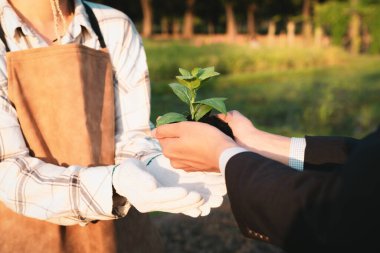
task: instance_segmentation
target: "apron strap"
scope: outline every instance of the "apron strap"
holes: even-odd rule
[[[95,15],[90,7],[85,3],[83,3],[86,10],[87,15],[88,15],[91,26],[98,38],[101,48],[106,48],[106,45],[97,20]],[[0,23],[0,39],[3,43],[5,47],[6,51],[6,52],[10,52],[10,50],[6,40],[4,31],[2,26]]]
[[[105,43],[104,38],[100,29],[99,24],[95,15],[91,8],[85,3],[83,2],[87,15],[88,15],[91,26],[98,38],[101,48],[106,48],[106,44]]]
[[[5,47],[6,52],[10,52],[10,51],[9,47],[5,38],[5,34],[2,26],[0,23],[0,39],[3,43]]]

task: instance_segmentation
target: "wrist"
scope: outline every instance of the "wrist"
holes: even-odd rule
[[[215,153],[214,158],[216,158],[215,161],[215,167],[221,169],[220,166],[220,158],[225,151],[230,149],[233,148],[241,148],[241,146],[240,146],[231,139],[231,141],[227,140],[222,143],[215,149]]]
[[[248,150],[244,148],[239,146],[240,147],[234,147],[226,149],[223,152],[220,156],[219,159],[219,169],[222,174],[225,175],[226,166],[231,157],[232,157],[239,153],[245,152],[249,151]]]
[[[268,136],[264,134],[266,133],[265,132],[253,127],[252,128],[245,132],[244,137],[242,140],[238,139],[237,142],[239,145],[249,150],[250,151],[257,153],[262,149],[263,145],[266,145],[267,140],[266,140]]]
[[[273,134],[257,129],[252,129],[249,135],[248,149],[253,152],[257,153],[263,156],[282,163],[288,165],[289,158],[290,144],[290,138],[283,136]]]

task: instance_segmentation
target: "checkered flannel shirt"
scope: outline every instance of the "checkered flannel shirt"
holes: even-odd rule
[[[22,215],[63,225],[79,224],[83,225],[93,220],[104,220],[117,218],[112,212],[112,171],[114,166],[106,166],[88,167],[72,166],[65,168],[50,164],[30,156],[21,131],[16,111],[8,99],[6,62],[4,45],[0,41],[0,203],[5,205],[12,210]],[[118,164],[124,159],[130,157],[136,157],[144,161],[149,160],[160,152],[159,144],[150,138],[150,128],[149,124],[150,110],[150,85],[145,54],[141,39],[130,19],[120,12],[111,8],[96,4],[88,3],[93,8],[103,34],[112,61],[115,79],[114,83],[115,91],[116,130],[115,135],[115,160]],[[11,51],[21,50],[48,46],[46,42],[20,19],[6,0],[0,0],[0,19]],[[98,50],[100,46],[97,37],[92,29],[81,0],[76,0],[74,18],[62,40],[62,44],[79,43]],[[119,213],[126,214],[131,205],[127,203],[119,208]]]

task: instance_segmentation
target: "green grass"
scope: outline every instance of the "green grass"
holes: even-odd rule
[[[150,41],[146,43],[149,66],[151,70],[152,88],[152,122],[158,116],[170,111],[183,112],[186,108],[172,93],[167,84],[174,81],[174,77],[179,66],[190,68],[197,66],[203,67],[211,65],[207,60],[207,56],[214,60],[229,56],[231,61],[237,61],[239,57],[250,59],[255,57],[268,67],[263,69],[256,67],[242,66],[233,70],[225,65],[221,76],[200,91],[200,95],[205,98],[217,96],[229,98],[226,103],[229,110],[235,109],[240,111],[254,121],[257,127],[281,134],[302,136],[306,133],[313,135],[346,135],[361,137],[376,127],[380,122],[380,72],[378,67],[380,63],[380,57],[350,56],[336,49],[327,49],[325,53],[311,49],[294,49],[281,53],[281,49],[276,49],[271,52],[267,49],[251,51],[246,51],[245,55],[235,52],[242,48],[223,45],[218,45],[203,47],[195,47],[188,44],[159,43]],[[289,65],[282,65],[292,55],[297,64]],[[307,64],[312,57],[308,53],[313,52],[314,57],[313,64]],[[206,63],[201,65],[198,60],[203,57]],[[160,51],[162,56],[156,51],[157,47],[162,47]],[[214,63],[218,72],[220,66]],[[183,52],[175,52],[179,47]],[[161,66],[158,72],[157,64]],[[166,61],[171,58],[170,64]]]
[[[264,47],[259,49],[246,45],[215,44],[200,46],[196,46],[186,41],[159,41],[145,40],[145,45],[148,57],[150,72],[154,81],[172,79],[177,73],[178,66],[189,70],[195,66],[215,66],[220,73],[225,74],[234,74],[263,71],[273,71],[310,68],[336,65],[347,60],[348,56],[345,52],[337,48],[268,48]]]

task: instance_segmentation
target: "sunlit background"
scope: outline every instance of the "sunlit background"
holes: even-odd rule
[[[226,97],[228,110],[236,109],[251,118],[259,128],[290,136],[317,135],[341,135],[362,137],[380,124],[380,17],[380,0],[374,0],[319,0],[235,0],[155,0],[125,1],[110,1],[98,1],[115,7],[123,11],[133,20],[143,37],[148,60],[152,85],[152,122],[158,116],[170,111],[186,110],[167,85],[175,80],[179,67],[186,68],[214,66],[222,75],[201,90],[200,95],[206,97]],[[202,220],[170,220],[170,224],[160,221],[161,227],[171,252],[273,252],[277,250],[266,248],[260,251],[261,245],[242,240],[232,218],[218,214]],[[207,222],[208,227],[199,225]],[[191,226],[191,232],[184,231]],[[201,238],[211,238],[208,242]]]
[[[113,1],[101,1],[120,9],[130,16],[143,36],[148,58],[152,88],[152,122],[159,115],[169,111],[181,111],[181,104],[171,92],[167,84],[174,81],[179,67],[186,68],[214,66],[222,75],[202,91],[200,95],[227,97],[227,109],[237,109],[250,117],[258,127],[281,134],[302,136],[306,133],[318,135],[336,134],[360,137],[375,128],[380,121],[380,70],[378,72],[380,47],[380,0],[319,1],[313,0],[263,0],[259,1],[249,0],[165,0]]]

